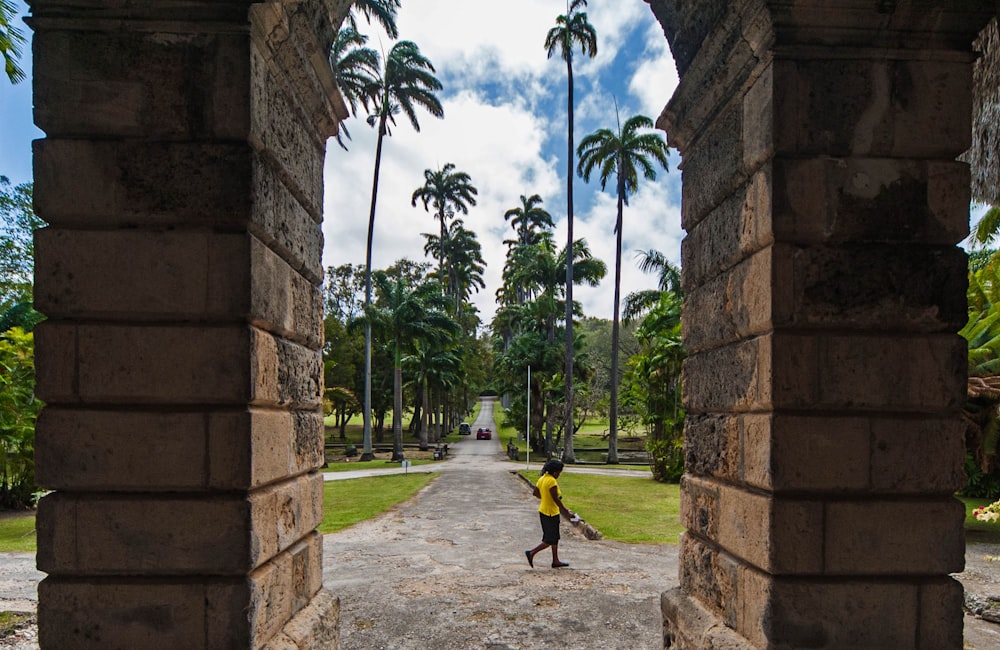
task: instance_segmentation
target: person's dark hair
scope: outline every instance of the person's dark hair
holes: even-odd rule
[[[564,467],[564,463],[557,459],[551,459],[544,464],[542,468],[542,474],[552,474],[556,472],[561,472]]]

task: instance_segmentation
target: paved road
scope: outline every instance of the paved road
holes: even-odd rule
[[[325,537],[324,584],[341,598],[341,647],[345,649],[455,649],[608,648],[649,649],[662,647],[659,602],[660,591],[676,584],[677,569],[675,548],[650,545],[626,545],[609,541],[589,541],[565,522],[559,558],[572,564],[568,569],[551,569],[546,552],[536,557],[536,568],[529,567],[522,552],[539,542],[537,503],[524,483],[510,472],[519,467],[505,461],[500,440],[476,441],[474,435],[456,445],[438,477],[414,499],[382,517]],[[492,425],[492,402],[486,402],[473,428]],[[572,507],[572,494],[565,495]]]

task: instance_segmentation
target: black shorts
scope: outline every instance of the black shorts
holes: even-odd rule
[[[539,512],[542,530],[542,542],[551,545],[557,545],[560,538],[560,515],[558,514],[551,516]]]

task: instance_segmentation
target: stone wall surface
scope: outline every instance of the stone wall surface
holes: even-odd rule
[[[39,640],[44,648],[336,648],[337,600],[322,591],[321,538],[315,531],[322,514],[322,346],[321,267],[322,171],[325,143],[346,113],[326,57],[344,2],[99,2],[95,0],[34,0],[35,118],[47,137],[35,143],[36,212],[50,224],[36,236],[36,306],[49,317],[37,330],[37,392],[47,402],[37,428],[37,478],[51,492],[39,505],[39,568],[49,574],[39,588]]]
[[[961,588],[947,576],[963,568],[962,506],[951,496],[962,483],[966,345],[955,333],[965,322],[966,260],[957,245],[968,232],[969,168],[956,160],[971,142],[973,38],[996,11],[995,2],[840,2],[747,0],[729,3],[649,1],[677,55],[681,84],[657,122],[683,156],[683,255],[686,439],[682,499],[681,588],[663,595],[665,646],[672,648],[962,648]]]

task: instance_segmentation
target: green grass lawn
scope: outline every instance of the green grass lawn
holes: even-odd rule
[[[324,486],[324,514],[322,522],[318,529],[322,533],[335,532],[385,512],[397,504],[410,498],[429,483],[437,475],[424,473],[387,475],[377,477],[327,482]]]
[[[682,529],[679,522],[679,485],[659,483],[651,479],[642,478],[573,474],[571,468],[560,475],[559,482],[566,505],[608,538],[627,543],[669,543],[676,544]],[[538,471],[520,472],[533,483],[538,477]]]
[[[36,551],[35,516],[34,512],[25,512],[23,513],[0,513],[0,552],[32,552]]]

